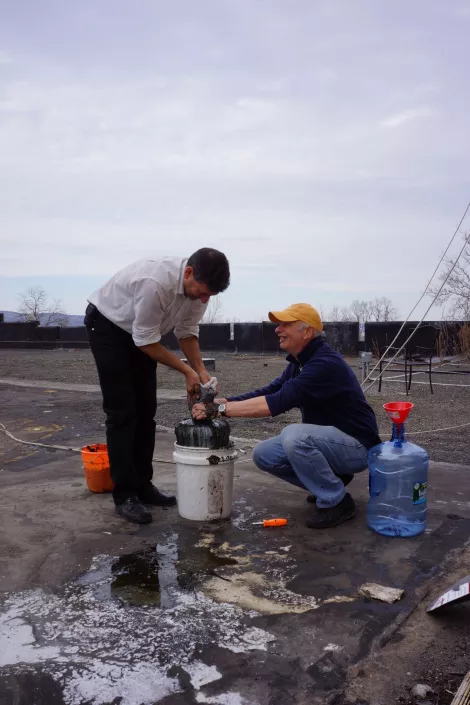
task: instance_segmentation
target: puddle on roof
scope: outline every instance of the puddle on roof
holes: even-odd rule
[[[78,584],[93,586],[94,597],[101,600],[116,599],[136,606],[151,605],[166,609],[173,607],[178,602],[178,594],[182,591],[193,591],[201,583],[209,577],[219,577],[224,580],[218,573],[218,569],[237,564],[237,559],[218,555],[210,548],[205,546],[186,546],[178,551],[175,537],[171,537],[166,542],[147,549],[113,558],[105,557],[99,561],[98,566],[78,579]]]

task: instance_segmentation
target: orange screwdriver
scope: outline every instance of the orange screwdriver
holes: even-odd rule
[[[288,521],[284,518],[275,518],[273,519],[266,519],[262,521],[258,522],[253,522],[253,525],[260,525],[264,527],[272,527],[283,526],[287,525]]]

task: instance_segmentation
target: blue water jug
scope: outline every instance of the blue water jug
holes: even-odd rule
[[[393,432],[391,440],[373,447],[369,450],[368,461],[370,475],[369,484],[370,497],[367,508],[367,526],[377,532],[386,536],[410,537],[423,533],[426,527],[427,492],[428,480],[428,455],[424,449],[406,440],[404,430],[404,421],[413,407],[410,402],[392,402],[383,406],[393,421]]]

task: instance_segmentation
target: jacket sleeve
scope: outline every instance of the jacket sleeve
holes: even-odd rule
[[[242,401],[253,398],[273,395],[280,390],[285,383],[287,379],[289,379],[289,366],[287,366],[282,375],[271,382],[266,386],[244,394],[228,398],[227,401]]]
[[[316,402],[321,402],[337,393],[342,385],[335,381],[334,369],[320,360],[313,362],[302,369],[299,375],[286,381],[279,390],[266,396],[266,401],[272,416],[277,416],[295,408],[301,408],[307,404],[311,405]]]

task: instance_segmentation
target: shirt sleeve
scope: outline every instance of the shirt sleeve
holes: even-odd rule
[[[330,367],[321,361],[310,364],[302,369],[298,376],[287,380],[277,392],[266,396],[266,402],[273,417],[284,413],[294,408],[301,408],[307,404],[311,405],[331,397],[340,389],[340,384],[336,384]]]
[[[161,338],[160,328],[164,312],[163,305],[158,290],[158,284],[154,279],[148,278],[142,278],[135,281],[134,294],[134,305],[135,315],[132,330],[132,334],[133,340],[136,346],[140,347],[159,342]]]
[[[199,301],[186,301],[187,310],[181,320],[177,324],[174,329],[174,333],[177,339],[192,337],[199,337],[199,323],[204,315],[207,305]]]

